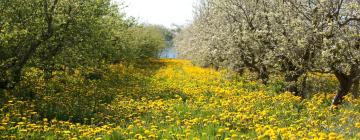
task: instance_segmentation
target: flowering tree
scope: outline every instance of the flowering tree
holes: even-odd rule
[[[304,85],[306,80],[306,74],[309,72],[319,72],[334,73],[340,83],[340,87],[336,97],[334,99],[333,104],[339,104],[344,95],[353,87],[353,94],[357,96],[359,82],[359,35],[360,5],[358,0],[257,0],[208,0],[202,2],[198,9],[197,14],[192,25],[183,31],[177,42],[180,52],[188,58],[207,63],[232,68],[237,71],[246,68],[257,73],[265,85],[268,81],[269,73],[281,73],[285,75],[285,80],[288,84],[287,90],[291,91],[300,96],[304,96],[304,91],[299,90],[299,85]]]

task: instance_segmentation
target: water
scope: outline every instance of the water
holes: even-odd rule
[[[173,47],[169,48],[167,48],[162,51],[160,55],[160,58],[176,58],[177,56],[177,52],[175,48]]]

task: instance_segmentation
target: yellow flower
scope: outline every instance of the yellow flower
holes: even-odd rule
[[[130,125],[126,128],[129,130],[133,129],[134,127],[134,125]]]
[[[146,134],[150,134],[150,131],[149,130],[145,130],[144,133]]]
[[[233,139],[235,139],[239,136],[236,134],[232,134],[231,137]]]
[[[0,126],[0,131],[6,130],[7,129],[3,126]]]
[[[223,133],[224,131],[223,127],[222,129],[221,127],[219,130],[218,128],[218,133]]]
[[[336,133],[332,132],[328,134],[329,139],[332,140],[336,139],[336,138],[338,135]]]
[[[360,122],[359,122],[357,123],[356,123],[355,127],[360,128]]]
[[[9,122],[10,118],[8,117],[6,117],[2,119],[2,122],[5,123]]]
[[[150,133],[149,138],[156,138],[156,135],[155,134],[151,134]]]

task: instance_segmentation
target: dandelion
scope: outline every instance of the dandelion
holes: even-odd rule
[[[54,118],[41,118],[42,115],[52,115],[41,112],[37,113],[33,110],[42,111],[29,103],[37,101],[28,101],[18,102],[14,99],[15,104],[10,105],[6,104],[0,108],[0,130],[3,135],[0,139],[10,139],[12,135],[19,139],[20,134],[24,138],[31,137],[35,134],[46,134],[53,135],[59,139],[92,139],[111,138],[121,136],[125,139],[225,139],[229,140],[246,139],[275,139],[279,138],[286,139],[357,139],[360,135],[357,131],[360,125],[359,111],[352,108],[359,105],[359,100],[353,99],[350,104],[335,111],[328,108],[328,102],[333,95],[316,94],[308,99],[302,99],[289,92],[274,94],[271,88],[259,86],[255,81],[247,80],[233,81],[223,78],[224,73],[206,68],[195,67],[189,61],[175,60],[159,60],[168,66],[156,69],[150,76],[148,71],[139,69],[135,67],[129,69],[124,65],[120,67],[114,64],[112,70],[118,72],[121,67],[121,76],[129,74],[128,81],[132,83],[126,86],[115,87],[114,92],[118,92],[111,103],[101,104],[99,108],[89,104],[89,108],[95,108],[96,115],[86,114],[88,118],[83,118],[84,123],[71,122],[79,119],[74,114],[83,112],[74,112],[70,102],[74,101],[70,93],[73,92],[71,85],[67,85],[66,90],[70,94],[57,95],[53,97],[46,95],[47,102],[59,97],[58,104],[65,106],[69,110],[59,110],[59,114],[68,116],[74,115],[71,120],[65,121]],[[96,96],[87,92],[89,88],[98,87],[90,82],[88,88],[77,87],[74,93],[81,94],[86,91],[86,96],[91,96],[95,100],[104,95],[99,92],[107,92],[99,88]],[[343,127],[343,135],[327,132],[331,130],[336,130]],[[102,82],[101,87],[105,85],[107,91],[113,89],[103,81],[96,82]],[[86,111],[88,106],[84,105],[81,111]],[[47,139],[40,136],[34,139]],[[137,80],[131,80],[135,76]]]
[[[355,127],[360,128],[360,122],[359,122],[357,123],[356,123]]]
[[[3,126],[0,126],[0,131],[6,130],[7,129]]]
[[[134,127],[134,125],[130,125],[126,128],[129,130],[133,129]]]
[[[149,138],[151,138],[155,139],[156,137],[156,135],[155,134],[151,134],[150,133]]]
[[[231,137],[233,139],[235,139],[239,136],[236,134],[232,134]]]
[[[224,131],[223,127],[222,129],[221,127],[220,130],[219,128],[217,132],[219,133],[223,133]]]

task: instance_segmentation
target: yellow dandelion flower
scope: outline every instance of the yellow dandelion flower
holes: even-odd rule
[[[0,131],[6,130],[7,129],[3,126],[0,126]]]
[[[235,139],[239,136],[236,134],[232,134],[231,137],[233,139]]]
[[[219,130],[218,128],[218,133],[223,133],[224,131],[223,127],[222,129],[221,127]]]
[[[356,123],[355,127],[360,128],[360,122],[359,122],[357,123]]]
[[[134,127],[134,125],[130,125],[126,128],[129,130],[133,129]]]
[[[336,139],[336,138],[338,135],[336,133],[332,132],[328,134],[329,139],[332,140]]]

